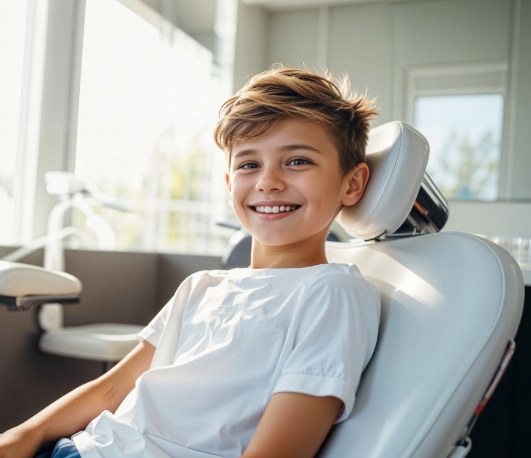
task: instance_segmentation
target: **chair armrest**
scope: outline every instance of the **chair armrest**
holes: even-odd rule
[[[77,302],[82,289],[82,284],[76,277],[64,272],[54,271],[31,265],[4,261],[0,261],[0,303],[7,305],[12,309],[27,309],[32,306],[52,302]]]

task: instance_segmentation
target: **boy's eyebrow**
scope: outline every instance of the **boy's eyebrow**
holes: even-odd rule
[[[247,156],[252,154],[256,152],[256,150],[252,149],[243,149],[245,150],[240,150],[232,155],[233,158],[238,158]]]
[[[316,152],[322,154],[320,150],[310,145],[301,143],[302,144],[292,144],[284,145],[277,151],[281,152],[297,150],[308,150]],[[258,151],[252,147],[247,149],[243,149],[236,152],[233,156],[235,158],[240,158],[254,154]]]

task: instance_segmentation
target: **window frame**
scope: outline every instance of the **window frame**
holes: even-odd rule
[[[505,198],[505,194],[510,158],[507,145],[508,139],[508,108],[509,103],[508,94],[508,64],[502,60],[495,62],[479,62],[467,64],[430,65],[408,67],[405,71],[405,86],[403,108],[403,119],[408,123],[414,126],[416,101],[419,97],[436,96],[452,96],[497,94],[503,97],[502,128],[500,146],[498,190],[496,199]]]
[[[24,157],[24,161],[16,172],[15,179],[24,190],[17,199],[17,206],[21,209],[15,229],[21,231],[20,242],[24,243],[46,234],[49,214],[57,199],[47,193],[44,177],[44,172],[48,170],[60,170],[71,171],[74,163],[77,116],[77,105],[79,97],[80,62],[82,46],[85,0],[72,1],[68,0],[28,0],[28,8],[35,8],[37,16],[35,23],[39,31],[30,38],[38,44],[31,57],[31,66],[38,62],[42,67],[42,72],[35,72],[31,79],[27,97],[28,111],[28,128],[24,151],[19,151]],[[44,36],[44,41],[37,38]]]

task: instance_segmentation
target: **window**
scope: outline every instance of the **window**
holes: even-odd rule
[[[501,166],[505,83],[505,64],[478,64],[467,66],[451,66],[439,68],[410,69],[408,73],[408,103],[406,119],[425,135],[430,145],[430,156],[427,171],[446,198],[465,200],[494,200],[498,198]]]
[[[446,197],[465,200],[471,199],[494,200],[498,195],[503,105],[503,97],[499,94],[483,94],[475,95],[429,96],[416,98],[414,124],[430,141],[430,157],[427,172]]]
[[[86,4],[80,90],[75,173],[105,193],[133,205],[133,212],[125,213],[110,209],[98,210],[115,229],[118,248],[181,251],[219,254],[226,245],[227,231],[215,225],[229,212],[223,175],[225,166],[223,154],[215,148],[212,133],[219,106],[228,94],[228,89],[216,72],[212,53],[140,2],[129,1],[128,5],[135,4],[134,12],[117,1],[92,0]],[[80,219],[76,224],[84,225]]]
[[[0,2],[0,132],[0,196],[0,209],[2,216],[2,224],[0,224],[0,243],[10,243],[20,236],[19,232],[20,222],[15,203],[15,194],[19,191],[16,187],[16,172],[21,166],[22,157],[19,153],[19,143],[24,132],[19,131],[19,127],[25,123],[20,118],[25,114],[21,109],[21,103],[23,83],[28,72],[24,73],[24,49],[26,41],[26,2],[20,2]]]

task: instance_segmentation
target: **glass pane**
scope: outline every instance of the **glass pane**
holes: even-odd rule
[[[498,195],[500,148],[501,143],[503,112],[503,96],[499,94],[479,94],[475,95],[430,96],[416,98],[415,107],[415,127],[425,135],[430,144],[430,156],[427,171],[446,197],[450,199],[470,199],[495,200]]]
[[[216,220],[224,218],[227,209],[224,179],[224,156],[214,146],[212,131],[220,104],[227,94],[213,67],[212,53],[163,19],[159,28],[116,1],[91,0],[86,6],[75,173],[106,193],[133,204],[135,210],[129,214],[107,209],[99,212],[110,222],[116,233],[118,248],[220,253],[226,242],[226,233],[215,225]]]
[[[23,66],[26,23],[26,10],[27,6],[25,1],[18,1],[14,2],[2,1],[0,5],[0,156],[0,213],[2,217],[2,224],[0,224],[0,243],[10,244],[18,236],[14,232],[14,182],[17,156],[21,94],[23,75]]]

